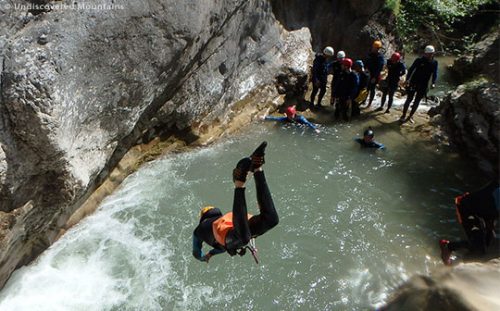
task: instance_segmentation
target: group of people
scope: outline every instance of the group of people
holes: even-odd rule
[[[331,99],[330,104],[334,106],[336,117],[342,116],[347,121],[360,113],[360,106],[367,102],[367,107],[371,106],[374,100],[377,86],[382,90],[382,98],[380,106],[376,111],[382,111],[388,96],[388,105],[385,112],[389,113],[393,103],[394,95],[399,86],[401,78],[405,75],[407,70],[400,53],[394,52],[389,59],[385,60],[384,55],[381,51],[383,43],[379,40],[375,40],[372,45],[366,59],[353,61],[344,51],[339,51],[334,59],[334,49],[329,45],[320,53],[316,54],[312,68],[311,78],[313,87],[310,99],[311,107],[318,108],[322,106],[322,100],[327,90],[328,75],[333,75],[331,85]],[[430,80],[432,89],[437,81],[438,62],[434,59],[435,49],[431,44],[425,47],[423,56],[415,60],[408,71],[405,84],[407,96],[400,121],[404,122],[408,121],[413,122],[413,117],[421,101],[427,93]],[[412,101],[413,103],[409,116],[405,117]]]

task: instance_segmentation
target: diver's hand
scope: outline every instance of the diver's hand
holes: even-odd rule
[[[318,129],[313,130],[317,133],[320,133],[320,130]]]
[[[208,263],[210,259],[213,255],[209,253],[208,253],[203,257],[203,261],[207,263]]]

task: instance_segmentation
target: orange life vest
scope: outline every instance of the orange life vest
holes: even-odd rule
[[[233,220],[233,213],[229,212],[213,222],[212,227],[213,233],[216,240],[220,245],[225,246],[225,239],[228,232],[234,228],[232,218]],[[248,219],[249,219],[253,216],[251,214],[247,214]]]

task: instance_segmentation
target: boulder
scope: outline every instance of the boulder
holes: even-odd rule
[[[498,55],[500,55],[500,32],[497,29],[483,36],[483,38],[472,47],[469,52],[456,59],[453,64],[449,69],[455,79],[461,83],[474,79],[478,75],[482,75],[495,82],[500,84],[500,77],[498,63]]]
[[[498,174],[499,164],[500,120],[500,95],[498,85],[484,80],[473,82],[459,86],[456,90],[450,93],[442,102],[438,110],[442,116],[437,119],[445,130],[450,142],[455,149],[465,156],[473,159],[482,170],[490,174],[494,177]]]
[[[395,310],[416,311],[429,311],[433,310],[448,311],[476,311],[500,310],[500,299],[498,295],[498,288],[500,288],[500,261],[497,259],[484,264],[476,263],[461,264],[453,268],[444,268],[429,276],[416,275],[402,285],[393,293],[386,306],[380,308],[379,311],[391,311]]]

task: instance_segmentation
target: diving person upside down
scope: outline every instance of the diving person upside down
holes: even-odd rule
[[[199,223],[193,233],[193,256],[200,261],[208,262],[212,256],[222,253],[227,251],[231,256],[238,254],[243,255],[248,244],[252,238],[258,237],[277,225],[279,220],[265,177],[262,166],[265,162],[264,157],[265,150],[267,143],[263,142],[253,153],[250,157],[243,158],[237,163],[236,167],[233,171],[233,180],[235,187],[234,191],[233,210],[223,215],[219,209],[212,206],[205,207],[201,210]],[[253,172],[256,188],[257,198],[260,214],[256,215],[252,215],[248,214],[245,196],[245,184],[247,176],[249,172]],[[202,250],[203,242],[214,248],[205,254]],[[253,249],[249,248],[253,253]]]

